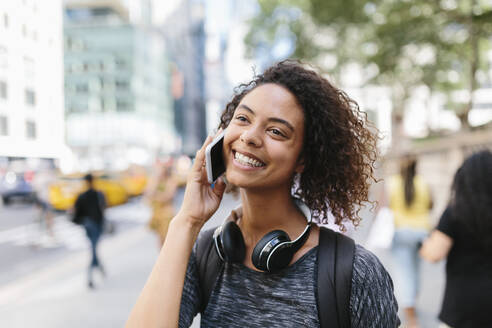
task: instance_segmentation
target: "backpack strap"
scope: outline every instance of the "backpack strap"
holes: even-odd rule
[[[199,282],[201,297],[199,312],[203,313],[208,303],[209,299],[221,270],[225,266],[218,256],[214,248],[213,235],[215,228],[214,228],[201,232],[197,241],[197,246],[196,253],[199,275]]]
[[[349,306],[351,286],[353,259],[355,250],[355,244],[352,239],[324,227],[320,227],[320,232],[318,252],[317,292],[318,300],[318,311],[320,326],[322,328],[329,327],[350,328],[350,315]]]
[[[352,239],[324,227],[320,227],[318,254],[317,291],[317,299],[320,328],[330,327],[337,328],[350,328],[350,315],[349,306],[355,244]],[[218,277],[224,265],[215,251],[212,238],[215,228],[201,232],[197,241],[197,249],[196,254],[199,273],[199,283],[201,295],[200,313],[204,312]]]

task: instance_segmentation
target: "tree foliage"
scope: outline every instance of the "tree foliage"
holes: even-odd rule
[[[447,107],[456,111],[464,129],[468,127],[467,115],[473,105],[473,92],[479,85],[480,76],[486,77],[487,61],[485,54],[489,49],[492,32],[492,3],[484,0],[375,0],[371,1],[353,0],[336,1],[316,0],[258,0],[260,9],[258,15],[252,20],[246,40],[251,56],[256,56],[261,47],[267,52],[272,49],[279,35],[291,37],[293,45],[290,55],[314,62],[329,72],[338,74],[345,63],[356,62],[365,70],[367,82],[390,86],[392,90],[395,116],[403,114],[405,101],[415,87],[425,85],[432,93],[439,92],[446,95]],[[270,60],[279,60],[273,56]]]

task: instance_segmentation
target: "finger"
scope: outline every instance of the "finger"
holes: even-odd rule
[[[207,174],[205,166],[203,166],[201,170],[201,179],[200,181],[204,184],[209,185],[208,179],[207,178]]]
[[[205,141],[201,148],[197,152],[195,157],[195,161],[192,167],[193,171],[197,172],[201,170],[204,164],[205,158],[205,149],[208,144],[213,140],[212,136],[208,136]]]
[[[215,182],[213,189],[213,192],[220,198],[222,198],[224,192],[226,187],[226,185],[222,177]]]
[[[192,168],[196,171],[198,171],[200,167],[204,167],[205,165],[205,150],[208,145],[214,140],[214,138],[218,136],[223,130],[221,127],[220,129],[213,134],[214,135],[209,135],[204,142],[201,147],[196,154],[194,164]]]

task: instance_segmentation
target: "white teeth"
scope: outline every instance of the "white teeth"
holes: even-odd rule
[[[235,152],[235,159],[240,163],[244,165],[248,165],[256,167],[260,167],[265,165],[264,164],[256,160],[244,155],[237,152]]]

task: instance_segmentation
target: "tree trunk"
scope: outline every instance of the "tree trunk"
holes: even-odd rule
[[[474,103],[474,92],[477,88],[476,73],[478,69],[480,57],[479,56],[479,36],[475,26],[472,19],[473,15],[473,9],[476,4],[476,0],[473,0],[472,11],[470,14],[469,28],[470,38],[471,54],[469,84],[469,98],[468,103],[464,107],[462,112],[457,115],[460,120],[462,130],[468,131],[472,128],[469,122],[469,113],[473,107]]]

